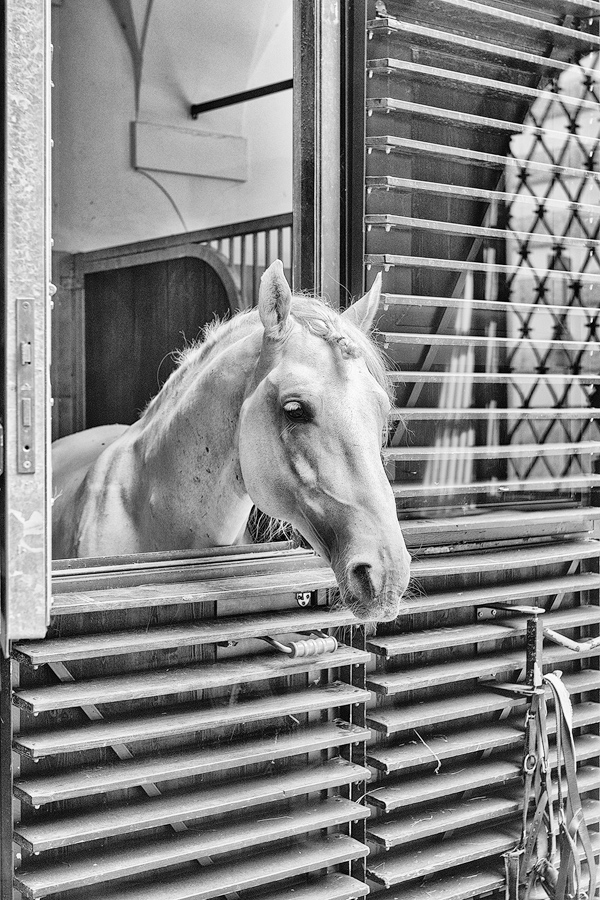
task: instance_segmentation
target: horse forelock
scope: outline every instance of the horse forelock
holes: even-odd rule
[[[374,339],[345,318],[324,300],[307,295],[297,294],[292,296],[291,317],[307,332],[322,339],[340,352],[343,358],[362,358],[369,372],[392,401],[394,396],[393,387],[385,362],[384,354]],[[172,397],[180,383],[212,356],[213,351],[223,349],[228,345],[261,325],[258,310],[254,309],[235,313],[231,318],[222,319],[216,318],[203,328],[199,338],[189,343],[176,357],[178,365],[159,393],[147,406],[142,416],[149,414],[165,399]]]
[[[332,307],[324,300],[302,295],[294,295],[291,313],[299,324],[312,334],[323,339],[338,350],[344,358],[363,358],[370,373],[392,401],[394,397],[393,385],[388,372],[384,354],[372,336],[366,334]]]

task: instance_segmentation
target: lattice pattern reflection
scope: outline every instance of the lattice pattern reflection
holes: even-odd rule
[[[597,54],[585,59],[585,65],[574,65],[545,87],[552,95],[538,98],[531,108],[522,133],[512,140],[506,175],[507,189],[517,196],[507,208],[507,261],[513,270],[506,276],[502,289],[508,302],[534,304],[533,310],[512,306],[507,317],[507,334],[517,340],[507,350],[506,365],[514,373],[539,373],[540,378],[532,381],[515,378],[508,392],[509,406],[527,408],[573,409],[573,418],[557,416],[549,420],[524,419],[508,425],[506,440],[511,443],[580,442],[589,438],[598,438],[598,424],[588,409],[600,405],[598,384],[600,340],[600,178],[599,171],[600,127],[600,62]],[[513,460],[512,475],[521,479],[545,473],[553,477],[590,471],[585,456],[569,455],[564,457],[539,455],[535,460]],[[561,379],[543,378],[549,372]]]

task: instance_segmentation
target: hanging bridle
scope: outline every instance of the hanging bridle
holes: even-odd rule
[[[524,792],[520,841],[516,847],[504,854],[506,885],[505,900],[528,900],[535,885],[540,884],[551,900],[593,900],[596,887],[596,870],[593,850],[584,817],[577,781],[571,702],[559,672],[542,675],[542,647],[544,635],[575,650],[587,648],[542,627],[541,608],[512,606],[505,609],[527,614],[527,665],[525,686],[511,686],[530,699],[526,720],[523,766]],[[547,721],[546,687],[550,689],[554,702],[556,721],[556,779],[558,799],[556,816],[554,812]],[[587,869],[587,878],[583,877],[580,846]]]

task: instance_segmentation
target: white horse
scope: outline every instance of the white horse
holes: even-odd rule
[[[332,565],[344,603],[362,620],[394,619],[409,578],[409,558],[399,526],[394,498],[381,461],[381,444],[390,407],[389,384],[379,350],[368,335],[379,304],[380,278],[365,296],[340,315],[320,300],[292,295],[280,261],[275,261],[262,277],[257,308],[209,328],[204,341],[183,353],[180,364],[135,424],[103,426],[60,439],[54,446],[53,548],[55,557],[109,556],[160,550],[195,549],[242,542],[253,503],[269,516],[287,521]]]

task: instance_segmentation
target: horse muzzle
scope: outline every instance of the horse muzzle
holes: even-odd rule
[[[376,554],[370,557],[365,555],[355,556],[348,561],[344,573],[336,574],[344,603],[360,621],[391,621],[399,614],[402,597],[408,584],[409,579],[410,557],[404,547],[400,553],[400,559],[387,563]]]

